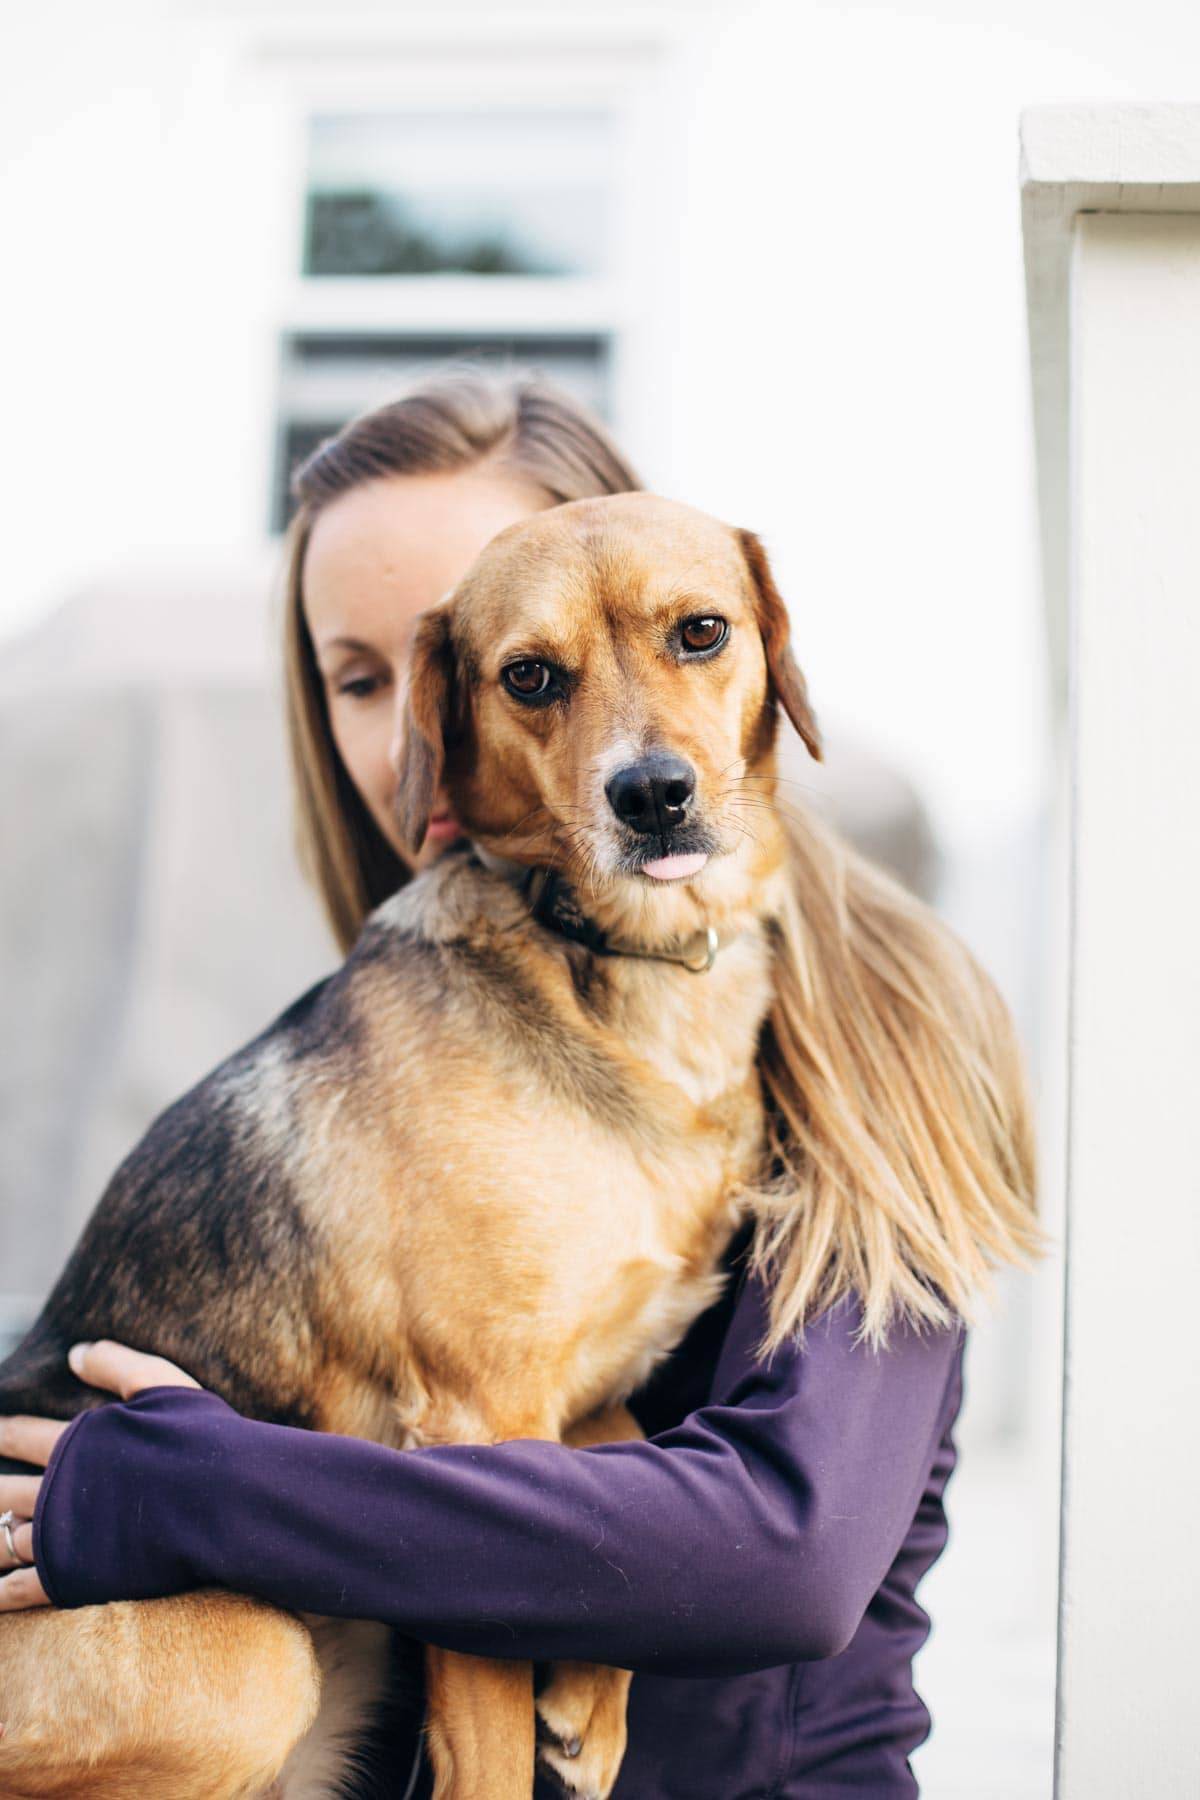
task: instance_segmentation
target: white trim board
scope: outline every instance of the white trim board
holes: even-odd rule
[[[1063,714],[1069,692],[1071,814],[1058,825],[1070,842],[1066,1303],[1062,1533],[1055,1789],[1058,1800],[1115,1800],[1200,1793],[1200,1748],[1194,1728],[1194,1650],[1188,1633],[1200,1604],[1193,1503],[1200,1475],[1200,1367],[1189,1297],[1200,1263],[1200,953],[1194,896],[1200,884],[1200,736],[1194,706],[1194,672],[1200,660],[1200,537],[1195,500],[1200,474],[1200,106],[1051,108],[1028,114],[1022,122],[1022,201],[1047,610]]]
[[[1193,693],[1200,656],[1200,543],[1195,500],[1200,481],[1200,213],[1192,216],[1083,216],[1075,226],[1071,274],[1071,700],[1073,783],[1069,1138],[1063,1516],[1058,1714],[1058,1800],[1120,1800],[1200,1794],[1200,1745],[1195,1728],[1195,1620],[1200,1601],[1194,1503],[1200,1476],[1200,1359],[1191,1304],[1200,1258],[1200,956],[1195,897],[1200,881],[1200,737]]]
[[[1044,584],[1055,693],[1060,712],[1065,711],[1067,676],[1068,540],[1069,268],[1073,221],[1080,212],[1200,213],[1200,105],[1068,105],[1031,108],[1022,115],[1020,129],[1022,214]]]

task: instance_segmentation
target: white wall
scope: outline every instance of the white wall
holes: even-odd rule
[[[1200,27],[1181,6],[769,3],[667,8],[684,48],[665,93],[657,155],[672,165],[677,203],[662,223],[641,404],[627,426],[656,483],[763,530],[777,551],[817,698],[890,752],[920,780],[944,836],[979,847],[1027,818],[1040,789],[1044,736],[1014,159],[1018,107],[1041,98],[1195,91]],[[153,549],[236,543],[262,528],[273,379],[273,313],[291,250],[287,159],[266,85],[240,55],[256,24],[277,44],[301,21],[372,19],[427,32],[470,8],[173,5],[166,0],[49,0],[10,19],[0,91],[0,218],[7,255],[0,340],[7,579],[0,597],[0,631],[34,617],[86,571]],[[546,35],[623,29],[591,4],[485,9],[479,30],[495,32],[509,13],[544,19]],[[627,10],[630,32],[651,38],[663,9]]]
[[[40,0],[5,18],[5,55],[0,64],[0,223],[6,268],[0,292],[0,381],[6,423],[0,442],[0,486],[5,508],[5,580],[0,598],[0,630],[34,619],[83,576],[158,548],[181,551],[248,538],[260,528],[273,352],[268,326],[279,227],[266,119],[251,112],[218,33],[189,24],[160,0]]]

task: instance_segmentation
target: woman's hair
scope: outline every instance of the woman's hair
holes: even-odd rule
[[[968,950],[926,906],[807,811],[783,809],[794,879],[775,936],[774,1000],[762,1036],[759,1063],[769,1124],[769,1176],[751,1198],[757,1222],[752,1264],[772,1292],[766,1349],[788,1339],[844,1295],[859,1297],[863,1338],[879,1346],[894,1323],[939,1326],[969,1315],[995,1264],[1028,1261],[1042,1246],[1033,1211],[1035,1178],[1031,1114],[1020,1050],[1005,1002]],[[489,466],[540,486],[551,503],[637,489],[640,482],[597,423],[578,405],[539,378],[456,371],[426,381],[403,397],[352,422],[300,467],[292,484],[299,508],[291,528],[285,636],[288,719],[301,848],[340,944],[348,949],[368,912],[408,878],[409,871],[378,831],[337,756],[302,604],[303,559],[313,521],[329,501],[374,478]]]
[[[781,1343],[846,1294],[859,1296],[863,1338],[879,1346],[892,1323],[942,1325],[972,1316],[974,1296],[989,1286],[991,1267],[1010,1262],[1026,1265],[1044,1246],[1034,1215],[1036,1180],[1033,1123],[1022,1054],[1008,1008],[980,964],[935,913],[806,810],[783,818],[794,875],[775,937],[774,998],[760,1046],[759,1066],[768,1112],[771,1177],[753,1197],[758,1222],[751,1261],[773,1297],[765,1349]]]

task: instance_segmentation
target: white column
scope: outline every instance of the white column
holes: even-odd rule
[[[1076,217],[1071,264],[1070,442],[1072,645],[1073,841],[1064,1504],[1057,1792],[1060,1800],[1178,1800],[1200,1793],[1200,1256],[1200,217],[1097,212]]]

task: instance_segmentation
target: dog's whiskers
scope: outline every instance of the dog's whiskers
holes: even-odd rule
[[[812,815],[801,806],[777,795],[751,791],[731,792],[727,790],[719,797],[726,806],[748,808],[756,807],[762,810],[786,815],[802,825],[808,822]]]
[[[801,827],[811,825],[813,814],[779,799],[758,798],[746,795],[730,798],[727,804],[732,807],[748,810],[754,809],[788,819]]]
[[[735,783],[758,782],[799,788],[803,793],[819,794],[821,790],[810,783],[801,781],[797,778],[774,774],[748,772],[742,775],[731,778]]]
[[[762,842],[758,835],[742,822],[736,821],[729,821],[733,829],[743,837],[749,839],[759,849],[763,848]]]

